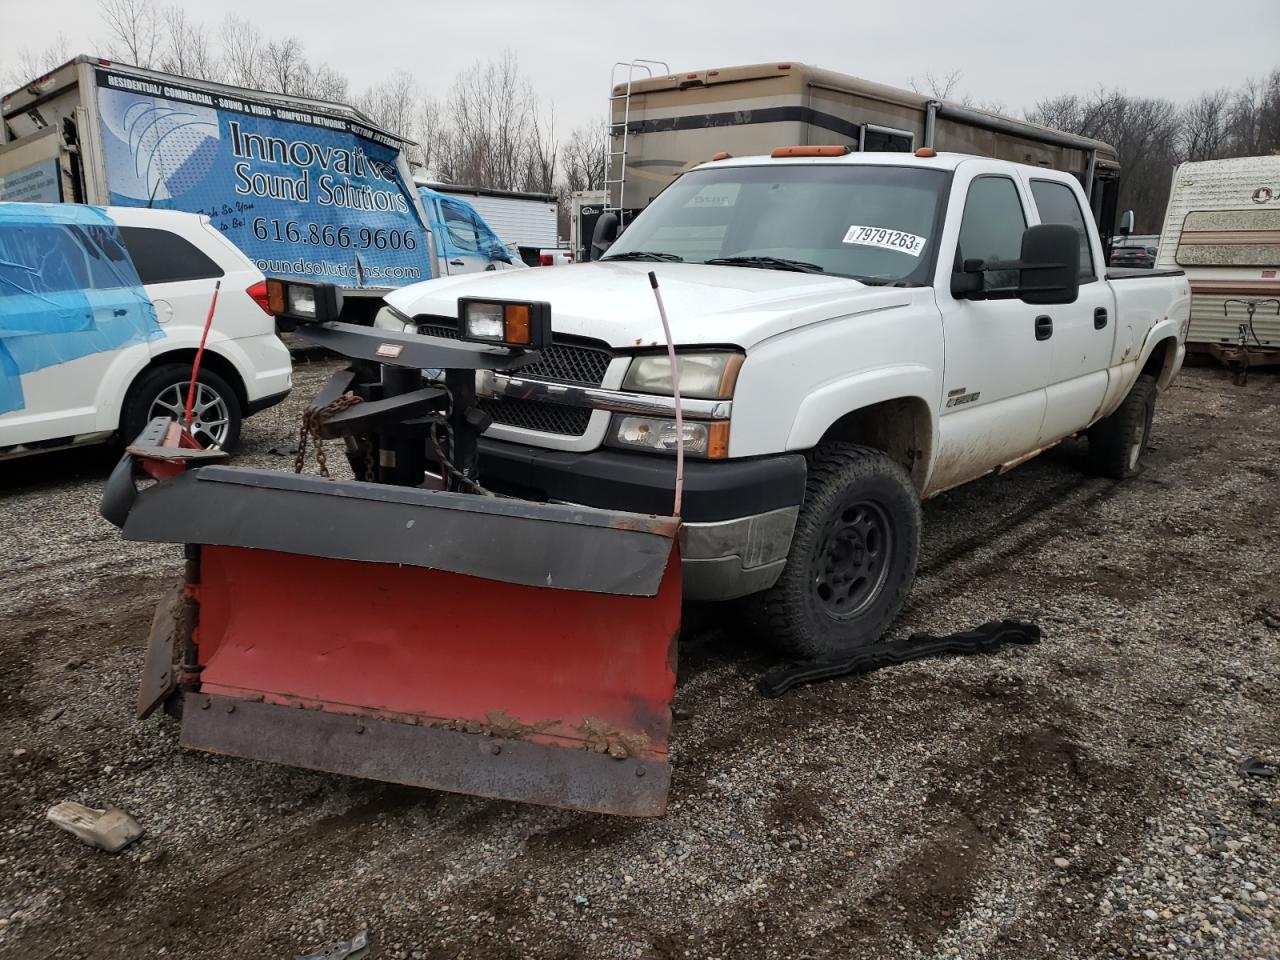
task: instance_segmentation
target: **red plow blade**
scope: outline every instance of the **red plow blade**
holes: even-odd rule
[[[179,675],[185,693],[181,740],[191,748],[404,784],[614,814],[653,816],[663,813],[671,776],[667,756],[681,598],[675,519],[206,466],[139,492],[124,527],[127,538],[190,543],[186,595],[195,605]]]

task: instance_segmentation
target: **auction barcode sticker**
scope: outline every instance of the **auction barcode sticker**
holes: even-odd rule
[[[870,246],[902,252],[917,257],[922,253],[927,239],[911,233],[884,228],[854,225],[848,228],[842,243]]]

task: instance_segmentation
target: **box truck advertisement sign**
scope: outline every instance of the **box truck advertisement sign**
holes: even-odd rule
[[[431,277],[427,237],[398,163],[400,145],[396,140],[355,121],[99,69],[97,82],[110,203],[203,213],[265,273],[331,281],[345,287],[395,287]]]

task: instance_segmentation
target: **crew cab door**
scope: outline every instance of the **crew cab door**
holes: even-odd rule
[[[468,205],[456,202],[447,197],[441,197],[439,203],[445,243],[441,245],[441,257],[445,263],[445,268],[450,275],[463,274],[496,269],[497,265],[491,256],[486,229]]]
[[[966,259],[1009,261],[1020,259],[1023,232],[1030,223],[1028,197],[1007,166],[975,159],[957,166],[944,230],[935,285],[944,331],[944,372],[939,423],[939,448],[928,486],[931,493],[961,483],[1036,451],[1046,406],[1046,386],[1051,371],[1053,342],[1036,319],[1047,311],[1015,299],[964,299],[951,294],[951,274]],[[1017,285],[1015,271],[991,271],[984,275],[985,290],[994,290]]]
[[[1101,245],[1086,225],[1082,192],[1075,183],[1055,179],[1030,177],[1029,186],[1039,223],[1071,225],[1080,234],[1080,283],[1078,299],[1073,303],[1042,307],[1053,323],[1051,368],[1046,394],[1046,410],[1037,446],[1046,445],[1078,431],[1092,422],[1104,399],[1108,384],[1108,368],[1116,331],[1114,292],[1105,280]]]

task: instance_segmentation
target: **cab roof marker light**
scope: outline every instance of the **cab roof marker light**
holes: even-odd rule
[[[720,161],[726,159],[732,158],[732,154],[725,151],[721,151],[712,156],[711,161]]]
[[[771,152],[771,158],[806,157],[835,157],[847,155],[852,152],[852,147],[848,145],[798,145],[778,147]]]
[[[921,158],[933,158],[937,156],[937,153],[935,149],[930,147],[922,147],[914,150],[914,156]]]

